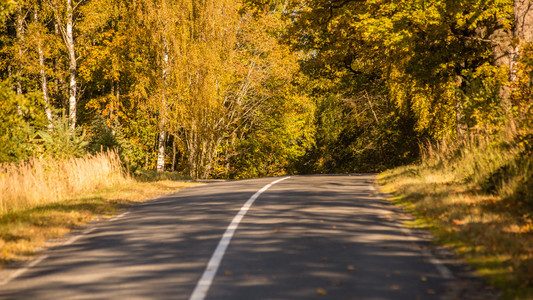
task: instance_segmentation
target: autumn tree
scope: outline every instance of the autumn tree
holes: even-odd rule
[[[75,29],[76,19],[79,7],[86,1],[84,0],[80,0],[76,2],[75,0],[66,0],[62,1],[58,0],[46,0],[46,4],[52,9],[58,30],[60,31],[66,50],[69,64],[68,69],[69,78],[68,89],[68,114],[71,128],[74,130],[77,122],[77,109],[79,93],[78,72],[78,60],[75,36]]]

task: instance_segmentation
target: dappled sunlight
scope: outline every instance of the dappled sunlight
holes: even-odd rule
[[[433,299],[433,295],[424,291],[440,285],[441,293],[447,291],[447,283],[431,263],[425,263],[421,250],[428,245],[428,241],[412,235],[402,227],[402,222],[408,219],[400,209],[376,197],[374,191],[370,189],[371,177],[320,177],[321,190],[311,188],[317,177],[296,177],[276,185],[260,196],[240,224],[222,262],[210,291],[209,299],[312,299],[326,295],[340,300],[341,295],[351,298],[413,298],[417,295],[426,299]],[[236,182],[220,183],[183,190],[178,193],[133,206],[123,217],[96,224],[93,231],[75,243],[56,248],[51,256],[20,278],[25,285],[33,287],[16,295],[26,298],[70,298],[74,295],[88,295],[92,298],[160,298],[187,299],[204,269],[222,234],[244,202],[264,184],[265,180],[248,180]],[[12,289],[0,290],[0,297],[10,297]]]

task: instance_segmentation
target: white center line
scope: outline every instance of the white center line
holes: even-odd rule
[[[218,245],[210,259],[206,268],[202,276],[198,282],[189,300],[204,300],[216,273],[220,265],[222,259],[239,224],[244,216],[259,196],[273,185],[289,178],[289,176],[277,180],[265,186],[250,197],[230,223],[218,244]]]

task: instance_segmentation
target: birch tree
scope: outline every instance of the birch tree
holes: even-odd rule
[[[192,3],[187,1],[149,0],[134,1],[132,7],[140,24],[135,29],[137,38],[146,46],[142,51],[148,64],[138,66],[140,73],[146,76],[146,80],[141,80],[136,87],[143,99],[139,98],[143,103],[142,105],[157,116],[157,151],[156,170],[160,172],[164,171],[166,158],[166,144],[168,140],[168,134],[169,112],[178,109],[177,103],[183,98],[186,82],[183,75],[188,59],[185,54],[187,47],[191,44],[189,22],[192,11]]]
[[[34,33],[37,46],[36,50],[38,54],[39,62],[39,71],[41,82],[41,88],[44,102],[45,114],[49,122],[48,127],[51,130],[53,126],[52,124],[53,120],[49,91],[48,84],[48,78],[46,73],[46,69],[45,56],[43,46],[43,31],[42,27],[40,23],[39,14],[41,10],[37,2],[35,2],[33,9]]]
[[[76,3],[75,0],[47,0],[47,4],[53,10],[55,19],[59,30],[63,39],[68,57],[69,64],[68,71],[69,75],[68,92],[68,113],[70,126],[73,131],[76,127],[77,119],[78,88],[78,80],[77,76],[78,68],[78,60],[76,52],[75,35],[74,37],[76,13],[79,6],[83,4],[86,0],[80,0]]]

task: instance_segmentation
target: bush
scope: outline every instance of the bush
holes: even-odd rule
[[[32,142],[35,136],[35,132],[34,128],[44,127],[45,121],[44,114],[39,110],[41,106],[37,97],[16,95],[11,89],[4,84],[0,83],[0,155],[0,162],[15,162],[27,159],[34,155],[37,146]]]
[[[54,120],[52,126],[52,130],[46,131],[39,131],[37,143],[42,146],[40,150],[41,154],[55,159],[62,159],[74,157],[81,157],[87,153],[87,148],[88,144],[85,132],[79,127],[73,130],[70,126],[67,118],[63,117],[59,117]]]

